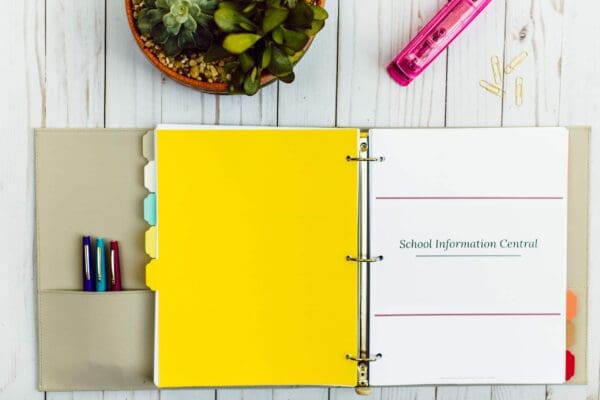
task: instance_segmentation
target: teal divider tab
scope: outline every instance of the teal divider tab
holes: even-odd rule
[[[156,209],[156,193],[150,193],[144,200],[144,218],[146,222],[152,226],[156,225],[157,214]]]

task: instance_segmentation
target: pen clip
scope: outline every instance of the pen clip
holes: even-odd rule
[[[115,275],[115,254],[114,249],[111,249],[111,273],[112,277],[111,280],[112,285],[114,286],[116,282]]]
[[[90,248],[89,244],[85,244],[87,245],[84,245],[84,258],[85,276],[87,281],[91,280],[90,273]]]
[[[102,251],[101,247],[97,247],[97,275],[98,281],[102,281],[102,277],[101,264]]]

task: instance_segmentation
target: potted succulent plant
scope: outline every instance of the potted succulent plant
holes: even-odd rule
[[[277,79],[287,83],[294,81],[294,64],[302,57],[314,37],[323,27],[328,16],[323,7],[323,0],[125,0],[129,23],[137,43],[146,55],[163,73],[179,82],[206,92],[217,93],[242,93],[253,95],[263,86]]]

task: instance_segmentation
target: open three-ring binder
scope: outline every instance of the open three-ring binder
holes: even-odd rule
[[[472,129],[388,129],[250,128],[159,125],[155,130],[39,130],[36,139],[40,384],[42,390],[103,390],[160,387],[303,386],[346,386],[366,395],[372,386],[428,384],[585,383],[585,340],[587,285],[587,160],[589,129],[572,128]],[[117,238],[122,245],[123,292],[101,294],[77,292],[80,279],[79,235],[86,232]],[[567,286],[578,302],[575,316],[566,302]],[[570,357],[575,357],[575,375],[570,377]]]
[[[149,231],[149,254],[154,258],[147,267],[147,284],[156,291],[155,382],[159,387],[299,385],[357,386],[362,393],[373,385],[484,383],[563,383],[566,378],[566,305],[569,130],[565,129],[429,130],[372,130],[362,138],[358,129],[215,129],[160,126],[146,139],[155,153],[148,156],[147,181],[157,200],[156,226]],[[195,367],[202,358],[210,359],[210,368]]]

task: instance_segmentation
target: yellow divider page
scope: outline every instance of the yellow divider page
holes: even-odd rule
[[[148,284],[158,292],[158,384],[162,387],[198,386],[317,385],[356,385],[356,364],[344,358],[347,353],[355,354],[357,347],[357,266],[345,260],[346,255],[355,254],[357,244],[357,164],[346,160],[346,156],[356,154],[358,132],[354,129],[317,130],[249,129],[245,130],[158,130],[157,135],[158,257],[148,268]]]

